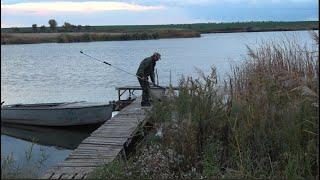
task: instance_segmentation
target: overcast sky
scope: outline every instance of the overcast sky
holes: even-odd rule
[[[122,25],[131,24],[135,25],[140,24],[174,24],[187,23],[210,22],[227,22],[250,21],[295,21],[318,20],[319,5],[317,0],[108,0],[97,0],[93,1],[83,0],[60,0],[56,1],[42,0],[1,0],[1,27],[17,27],[26,26],[30,27],[32,24],[47,25],[49,19],[56,19],[59,26],[66,22],[77,25]]]

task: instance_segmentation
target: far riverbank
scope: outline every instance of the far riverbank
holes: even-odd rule
[[[103,41],[115,41],[138,40],[158,39],[169,38],[180,38],[201,37],[200,33],[195,31],[189,30],[177,30],[179,29],[174,30],[170,29],[171,30],[164,30],[141,32],[130,32],[116,33],[110,32],[112,33],[104,32],[79,32],[57,33],[1,33],[1,44],[24,44],[47,43],[65,43],[80,42]]]
[[[138,40],[160,39],[169,38],[184,38],[201,37],[201,34],[208,33],[225,33],[248,32],[288,31],[311,30],[319,30],[318,21],[299,21],[295,22],[249,22],[227,23],[209,23],[187,24],[156,25],[138,25],[116,26],[87,26],[84,28],[80,27],[75,29],[63,27],[57,27],[53,32],[48,26],[40,30],[36,28],[32,29],[31,27],[13,28],[1,28],[1,44],[24,44],[47,43],[61,43],[80,42],[103,41],[115,41]]]

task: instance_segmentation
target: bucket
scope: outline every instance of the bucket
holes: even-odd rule
[[[152,99],[155,100],[160,100],[164,97],[165,93],[165,89],[159,88],[150,88],[150,94]]]

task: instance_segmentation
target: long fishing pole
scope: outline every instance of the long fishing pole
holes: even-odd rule
[[[92,56],[87,54],[82,51],[80,51],[80,53],[97,61],[103,63],[119,70],[131,75],[136,77],[144,81],[148,81],[147,82],[152,84],[157,87],[164,89],[165,89],[164,87],[154,84],[156,83],[150,82],[148,80],[136,75],[129,72],[113,65],[105,61],[103,61]]]

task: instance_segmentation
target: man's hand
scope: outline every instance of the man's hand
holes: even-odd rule
[[[144,81],[147,81],[147,79],[148,78],[144,77],[139,78]]]

